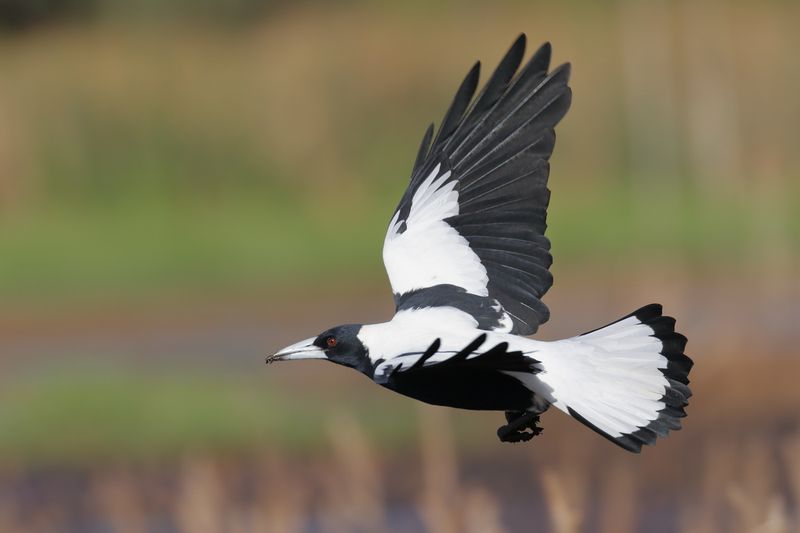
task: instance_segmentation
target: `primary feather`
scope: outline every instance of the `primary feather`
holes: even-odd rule
[[[531,335],[550,315],[541,298],[552,285],[550,243],[544,235],[550,193],[547,187],[549,160],[555,142],[554,127],[568,110],[572,94],[568,85],[569,65],[563,65],[549,74],[550,44],[544,44],[518,73],[525,47],[525,36],[518,37],[478,96],[474,99],[480,68],[479,62],[470,70],[457,92],[432,143],[433,127],[426,132],[406,191],[390,223],[384,246],[384,259],[398,309],[402,309],[407,293],[447,286],[461,287],[465,294],[487,297],[484,305],[497,308],[495,319],[481,322],[481,328]]]

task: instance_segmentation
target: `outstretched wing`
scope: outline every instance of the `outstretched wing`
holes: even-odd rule
[[[464,409],[503,410],[511,408],[527,409],[531,402],[531,392],[508,372],[535,373],[539,371],[537,360],[518,351],[509,351],[507,343],[500,343],[484,351],[478,351],[486,341],[486,334],[482,334],[459,351],[440,351],[441,341],[437,339],[424,353],[407,354],[387,360],[376,367],[373,380],[377,383],[402,394],[436,405],[445,405]]]
[[[472,314],[481,329],[531,334],[549,318],[549,311],[540,299],[552,285],[550,243],[544,235],[550,191],[547,187],[550,157],[555,141],[554,128],[570,107],[569,64],[547,73],[551,52],[549,43],[542,46],[522,69],[518,71],[525,49],[525,35],[518,37],[481,92],[473,101],[479,74],[479,62],[470,70],[457,92],[434,139],[432,125],[423,138],[409,184],[390,223],[382,254],[394,293],[397,310],[450,305]]]

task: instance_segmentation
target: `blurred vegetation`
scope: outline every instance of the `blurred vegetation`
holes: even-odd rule
[[[531,46],[553,41],[554,63],[573,62],[574,107],[557,130],[559,138],[552,161],[550,230],[556,269],[573,268],[591,276],[597,267],[651,268],[716,275],[748,269],[784,288],[796,286],[800,241],[800,65],[797,2],[523,2],[365,3],[224,1],[0,0],[0,317],[61,307],[66,317],[81,301],[98,302],[111,314],[133,298],[165,299],[174,294],[258,294],[297,289],[309,296],[326,284],[384,281],[380,252],[387,221],[402,192],[422,133],[429,122],[439,120],[472,61],[482,59],[485,76],[520,31],[527,32]],[[14,368],[3,360],[4,322],[0,323],[0,419],[0,460],[59,464],[178,456],[192,450],[251,451],[272,445],[301,453],[326,445],[320,433],[332,411],[330,389],[316,395],[293,380],[184,368],[132,368],[87,349],[78,358],[50,353],[51,362]],[[780,366],[757,377],[764,390],[751,392],[753,361],[747,358],[730,377],[720,368],[715,374],[741,387],[701,397],[705,418],[690,410],[692,427],[739,433],[743,419],[763,421],[758,438],[769,442],[772,423],[790,425],[796,419],[797,399],[791,398],[763,419],[752,402],[720,423],[720,412],[741,406],[742,389],[759,398],[775,393],[768,382],[786,374]],[[382,445],[404,447],[415,437],[413,404],[375,392],[367,403],[358,395],[337,398],[340,409],[353,411]],[[727,356],[747,356],[760,341],[717,331],[716,351]],[[466,437],[487,429],[468,413],[456,426]],[[697,450],[684,431],[675,458],[680,465]],[[748,281],[733,277],[729,293],[735,296]],[[576,435],[596,439],[576,424]]]
[[[280,403],[285,391],[274,394],[255,390],[253,381],[221,376],[213,386],[207,378],[134,374],[121,378],[130,390],[141,387],[149,393],[133,401],[107,381],[108,371],[77,367],[71,370],[84,389],[67,391],[59,379],[33,381],[21,375],[12,392],[47,417],[38,428],[0,402],[0,421],[11,420],[0,431],[0,449],[22,442],[39,463],[29,471],[0,462],[0,490],[7,489],[0,501],[0,524],[4,533],[67,530],[149,531],[160,528],[175,531],[303,531],[313,527],[328,531],[528,531],[534,516],[537,531],[567,532],[704,531],[789,533],[797,530],[800,481],[800,435],[796,427],[768,434],[755,422],[741,432],[741,420],[757,420],[764,407],[747,401],[736,411],[738,426],[717,408],[745,384],[742,374],[723,361],[710,374],[722,383],[723,398],[709,398],[692,411],[692,433],[684,431],[636,457],[616,448],[561,415],[547,414],[547,436],[526,446],[506,446],[500,454],[482,455],[455,443],[479,441],[494,436],[476,433],[475,423],[482,415],[455,416],[442,409],[423,406],[413,418],[407,410],[388,420],[383,401],[355,404],[347,397],[337,408],[302,402],[303,420],[286,423],[292,412]],[[177,398],[192,399],[194,410],[178,403]],[[293,428],[294,438],[282,433],[284,426]],[[792,379],[777,376],[773,386]],[[582,435],[597,446],[583,446]],[[230,436],[245,438],[246,448]]]
[[[800,397],[795,393],[798,362],[790,340],[800,257],[800,60],[800,3],[777,0],[494,2],[336,2],[269,0],[0,0],[0,531],[254,531],[331,530],[528,531],[532,524],[549,531],[796,531],[800,520]],[[566,332],[588,319],[579,313],[666,294],[697,363],[686,428],[635,458],[558,413],[544,415],[545,436],[527,446],[497,447],[493,433],[500,415],[426,408],[324,363],[262,369],[263,354],[299,331],[307,335],[337,306],[368,315],[357,301],[385,281],[380,252],[386,223],[403,190],[420,137],[428,123],[439,120],[462,77],[477,58],[488,72],[520,31],[532,46],[552,40],[555,63],[573,62],[574,107],[560,126],[552,164],[549,221],[557,282],[580,279],[593,293],[562,287],[547,297]],[[230,297],[259,304],[233,313],[224,303]],[[355,296],[340,286],[367,286]],[[289,310],[282,293],[298,296]]]
[[[767,11],[745,4],[719,4],[697,14],[690,8],[665,8],[672,19],[658,20],[640,9],[598,10],[578,1],[542,11],[513,2],[488,29],[480,24],[481,6],[441,8],[430,22],[418,19],[411,8],[326,7],[277,11],[239,29],[161,18],[162,10],[188,11],[181,1],[140,5],[140,15],[162,21],[159,25],[130,25],[109,14],[5,36],[0,47],[0,225],[0,300],[5,305],[61,299],[113,298],[175,290],[205,291],[268,288],[321,276],[382,280],[380,245],[387,219],[405,185],[413,154],[425,124],[440,117],[461,77],[475,57],[491,67],[518,30],[527,30],[533,45],[547,38],[555,42],[555,62],[574,61],[575,106],[559,130],[551,181],[554,192],[550,218],[556,268],[586,259],[602,263],[629,261],[745,265],[765,260],[797,257],[800,216],[796,143],[800,108],[792,97],[799,82],[784,75],[798,66],[792,55],[747,54],[752,47],[737,29],[752,22],[771,35],[755,48],[788,50],[797,38],[786,24],[796,7],[777,2]],[[643,57],[629,58],[613,28],[633,15],[667,33],[693,30],[681,17],[723,15],[709,31],[728,34],[729,56],[715,68],[716,47],[707,56],[653,39],[641,43]],[[20,5],[47,18],[68,20],[66,14],[124,9],[113,2],[42,3],[6,3],[4,19]],[[244,15],[255,2],[208,2],[197,9],[224,9]],[[432,32],[435,18],[457,12],[461,23]],[[715,111],[720,96],[706,93],[728,83],[727,108]],[[585,20],[587,11],[598,19],[589,29]],[[639,79],[660,75],[652,87]],[[764,99],[765,83],[776,97]]]
[[[257,20],[290,3],[286,0],[146,0],[133,3],[122,0],[0,0],[0,29],[10,32],[17,32],[34,30],[43,26],[67,23],[85,23],[91,21],[125,18],[129,20],[134,18],[144,21],[179,19],[206,23],[239,25]]]
[[[235,372],[213,374],[204,369],[187,371],[164,365],[158,370],[125,365],[111,365],[85,359],[71,362],[68,366],[56,363],[41,369],[21,371],[5,377],[0,396],[0,464],[11,459],[22,463],[84,466],[98,461],[164,459],[176,459],[188,451],[232,453],[253,452],[266,448],[282,449],[297,454],[318,452],[324,444],[327,420],[342,412],[349,412],[369,425],[369,433],[387,448],[407,447],[415,432],[415,406],[386,391],[367,403],[352,394],[341,394],[335,406],[326,402],[327,390],[310,391],[290,405],[291,387],[274,380],[264,382],[264,376]],[[462,432],[473,436],[477,429],[464,426]]]

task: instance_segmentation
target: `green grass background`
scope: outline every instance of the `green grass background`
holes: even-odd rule
[[[789,284],[800,252],[800,115],[797,49],[800,37],[790,22],[799,19],[798,6],[788,2],[731,2],[704,30],[708,48],[720,55],[699,71],[688,66],[699,51],[688,48],[684,7],[670,4],[664,17],[624,4],[507,2],[498,7],[474,2],[437,5],[271,3],[263,11],[252,2],[148,3],[137,10],[124,2],[66,2],[63,13],[46,2],[35,3],[45,10],[20,26],[4,22],[0,49],[0,317],[61,313],[65,318],[88,307],[112,314],[141,299],[154,308],[174,295],[198,294],[208,298],[293,291],[304,298],[331,284],[379,284],[384,278],[380,254],[385,226],[405,185],[423,128],[441,117],[461,77],[477,57],[490,69],[520,30],[528,33],[531,44],[553,40],[556,62],[573,61],[574,106],[561,126],[552,164],[549,221],[556,269],[683,267],[687,272],[782,272]],[[293,395],[274,380],[206,369],[142,368],[109,360],[88,348],[81,354],[49,354],[50,363],[0,362],[0,456],[13,460],[69,461],[84,458],[170,455],[193,446],[232,449],[279,443],[289,449],[320,443],[321,421],[332,413],[313,395],[285,410],[265,408]],[[697,126],[692,115],[723,96],[696,94],[703,83],[736,89],[729,101],[737,142],[695,161]],[[669,94],[633,94],[620,28],[631,26],[635,26],[667,33],[666,53],[648,40],[641,45],[645,54],[667,53],[669,70],[655,60],[633,74],[671,86]],[[343,402],[388,441],[408,441],[415,412],[398,401],[366,403],[354,398]],[[726,138],[728,124],[710,122],[711,138]],[[636,159],[641,138],[655,157]],[[388,424],[380,413],[387,405],[395,415]],[[631,123],[632,114],[649,119]]]

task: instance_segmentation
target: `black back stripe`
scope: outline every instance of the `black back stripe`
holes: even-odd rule
[[[460,310],[470,315],[476,320],[478,328],[484,330],[494,330],[500,328],[505,315],[498,302],[492,298],[467,293],[465,289],[451,284],[442,284],[427,288],[415,290],[402,294],[395,294],[396,307],[398,311],[449,306]]]

